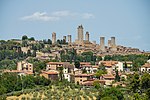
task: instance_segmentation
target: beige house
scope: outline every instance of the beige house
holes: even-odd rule
[[[108,85],[112,85],[112,81],[113,82],[115,78],[116,77],[111,74],[106,74],[102,76],[101,77],[100,79],[105,81],[105,84]]]
[[[29,63],[25,61],[20,61],[22,62],[18,62],[17,65],[17,69],[18,71],[31,72],[33,73],[33,64]]]
[[[48,79],[53,80],[58,80],[58,76],[59,72],[54,70],[51,70],[47,71],[41,71],[43,72],[39,75],[42,76],[43,76]]]
[[[64,62],[48,62],[46,68],[47,72],[49,70],[56,70],[60,67],[63,67]]]
[[[141,72],[146,72],[150,73],[150,63],[145,63],[140,69]]]
[[[75,83],[78,84],[82,85],[84,82],[84,81],[92,79],[93,75],[94,74],[79,74],[75,75]]]

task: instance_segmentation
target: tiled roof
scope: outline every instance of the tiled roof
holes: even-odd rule
[[[9,72],[16,73],[20,73],[24,71],[14,70],[4,70],[4,72]]]
[[[44,71],[41,73],[52,75],[58,74],[58,71],[50,70],[48,71]]]
[[[93,65],[92,68],[99,68],[99,66],[97,65]]]
[[[81,77],[93,76],[93,74],[78,74],[74,76],[83,76]]]
[[[107,79],[107,78],[111,79],[115,79],[115,76],[114,76],[110,74],[107,74],[103,75],[103,78]]]
[[[110,67],[118,63],[118,61],[101,61],[101,65],[102,64],[105,66],[110,66]]]
[[[83,82],[82,85],[94,86],[93,85],[94,81],[98,81],[100,83],[105,84],[105,80],[87,80]]]
[[[91,65],[91,63],[89,62],[80,62],[80,65]]]
[[[92,65],[83,65],[80,67],[92,67]]]
[[[50,64],[52,65],[63,64],[65,63],[63,62],[48,62],[47,64],[51,65]]]
[[[150,68],[150,63],[145,63],[142,67],[146,68]]]

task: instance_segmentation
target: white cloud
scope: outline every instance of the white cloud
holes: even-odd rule
[[[40,12],[36,12],[31,15],[20,18],[23,20],[32,20],[30,21],[34,20],[45,21],[55,21],[59,20],[59,17],[51,16],[47,16],[49,15],[45,12],[41,13]]]
[[[48,15],[46,12],[36,12],[31,15],[22,17],[21,19],[24,20],[28,20],[35,21],[33,20],[44,21],[57,21],[66,17],[69,18],[73,18],[71,17],[86,19],[94,18],[94,15],[90,13],[79,13],[67,11],[55,11],[57,12],[53,12]]]
[[[94,15],[90,13],[85,13],[81,16],[85,19],[95,18],[94,17]]]

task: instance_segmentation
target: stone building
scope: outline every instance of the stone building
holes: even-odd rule
[[[68,35],[68,44],[71,44],[72,42],[71,35]]]
[[[21,61],[17,63],[17,69],[18,71],[31,72],[33,73],[33,64],[23,61]]]
[[[100,37],[100,50],[105,51],[105,37]]]
[[[86,32],[85,36],[85,40],[88,41],[89,41],[89,32]]]
[[[81,24],[80,27],[79,25],[77,29],[78,31],[78,42],[81,44],[83,41],[83,37],[84,39],[83,34],[83,26]]]
[[[54,31],[52,34],[52,44],[55,44],[56,42],[56,33]]]

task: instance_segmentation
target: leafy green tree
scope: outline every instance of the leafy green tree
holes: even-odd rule
[[[27,40],[34,41],[35,41],[34,37],[32,37]]]
[[[80,68],[80,62],[78,61],[77,60],[74,64],[76,68]]]
[[[52,44],[52,42],[49,38],[47,42],[49,43],[47,44]]]
[[[135,73],[130,82],[130,87],[131,89],[134,93],[138,91],[140,87],[140,82],[139,75],[136,73]]]
[[[100,100],[114,100],[114,99],[108,96],[104,97]]]
[[[109,97],[113,99],[111,100],[123,100],[124,99],[123,94],[118,88],[112,87],[110,88],[106,88],[102,91],[100,93],[98,97],[98,99],[102,100],[100,99],[104,100],[102,99],[106,100],[103,98],[107,97],[107,99]],[[110,99],[108,99],[108,100],[109,100]]]
[[[35,57],[36,57],[36,50],[34,50],[32,56]]]
[[[22,40],[27,40],[28,38],[25,34],[23,37],[22,35]]]
[[[31,50],[28,50],[27,52],[27,56],[31,56]]]
[[[141,88],[144,90],[148,90],[146,89],[150,88],[150,74],[148,73],[144,73],[141,78]]]
[[[147,98],[150,99],[150,88],[148,88],[146,92]]]
[[[102,70],[98,70],[95,74],[96,78],[100,79],[100,75],[101,77],[102,75],[108,73],[106,71]]]
[[[82,70],[82,73],[87,73],[87,71],[84,67]]]
[[[127,70],[127,63],[125,61],[124,65],[124,69]]]
[[[104,61],[108,61],[112,60],[112,57],[110,55],[107,55],[104,57]]]
[[[4,86],[0,84],[0,95],[4,94],[8,91],[7,90]]]
[[[60,81],[64,80],[63,79],[63,67],[59,67],[58,71],[59,70]]]
[[[97,61],[101,61],[102,59],[102,57],[101,56],[97,56]]]
[[[114,71],[116,72],[115,79],[115,81],[119,82],[120,81],[120,77],[118,73],[118,70]]]
[[[96,79],[93,83],[93,85],[96,89],[100,89],[101,85],[100,87],[100,82],[97,80]]]

